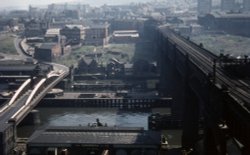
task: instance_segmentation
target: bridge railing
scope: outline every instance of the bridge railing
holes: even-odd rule
[[[35,86],[33,90],[26,101],[24,105],[11,117],[9,121],[11,122],[15,122],[16,121],[18,117],[29,109],[29,106],[28,105],[31,101],[32,100],[34,99],[36,94],[39,89],[44,83],[46,80],[46,78],[44,78],[40,80]]]
[[[42,90],[44,87],[46,80],[46,78],[44,78],[40,80],[36,85],[31,93],[23,106],[9,119],[9,122],[16,123],[20,121],[21,119],[22,118],[26,116],[29,110],[33,108],[34,107],[36,106],[32,104],[33,101],[37,101],[38,102],[38,96],[40,96],[41,96]],[[42,97],[39,97],[40,98]]]
[[[208,65],[203,62],[199,59],[191,55],[190,55],[186,52],[185,51],[187,50],[180,46],[176,47],[184,54],[188,55],[188,57],[189,61],[190,61],[203,72],[207,74],[212,72],[212,67],[211,69],[212,64]]]
[[[28,90],[29,90],[31,82],[31,79],[27,79],[19,88],[15,93],[8,103],[9,104],[7,104],[0,110],[0,114],[1,113],[4,111],[16,101],[20,98],[23,94],[24,93]]]
[[[22,117],[23,119],[27,114],[29,110],[34,108],[39,101],[45,96],[48,91],[52,88],[65,77],[67,76],[68,72],[62,72],[62,73],[58,75],[53,73],[49,74],[47,78],[45,78],[41,79],[35,87],[33,91],[32,91],[25,104],[9,119],[9,122],[16,123],[20,122]]]
[[[35,98],[35,96],[39,91],[42,87],[46,80],[46,78],[42,78],[44,79],[41,79],[39,83],[35,86],[33,90],[29,96],[25,104],[26,105],[28,105],[31,101],[31,100]]]
[[[180,39],[192,46],[194,48],[200,51],[202,51],[203,54],[209,55],[209,57],[211,57],[213,59],[217,59],[218,57],[218,55],[217,55],[203,47],[203,44],[202,43],[198,44],[192,40],[189,39],[191,38],[186,38],[180,34],[179,34],[176,32],[172,30],[168,30],[172,32],[170,33],[174,33],[176,36],[180,37],[178,38]]]
[[[40,86],[35,92],[33,97],[32,100],[31,100],[26,104],[30,107],[29,108],[33,109],[37,104],[46,94],[51,89],[59,82],[61,81],[61,76],[49,76],[51,77],[47,77],[46,81],[42,84]]]
[[[31,79],[27,79],[19,88],[9,102],[8,105],[12,105],[19,97],[29,89],[30,89]]]
[[[54,87],[53,83],[56,82],[56,84],[61,80],[57,79],[59,78],[59,75],[55,74],[49,74],[52,75],[47,77],[47,78],[42,79],[36,87],[32,92],[27,101],[26,100],[26,105],[32,104],[32,101],[35,100],[41,100],[44,95],[42,95],[48,91],[53,87]],[[40,96],[40,95],[42,92],[43,94]]]
[[[25,117],[27,115],[29,110],[33,108],[33,107],[37,105],[34,103],[37,103],[46,95],[47,91],[48,91],[64,78],[69,74],[69,70],[68,67],[59,64],[44,62],[43,63],[50,65],[52,65],[57,68],[56,69],[59,74],[49,75],[47,78],[31,80],[30,82],[32,87],[34,84],[35,86],[33,90],[23,106],[9,119],[9,122],[11,122],[15,123],[20,120],[21,116],[22,118]],[[29,55],[25,49],[23,47],[24,40],[20,41],[22,42],[19,42],[19,46],[22,51],[26,56],[30,57],[32,55]],[[56,77],[58,77],[58,78],[54,78]]]
[[[53,81],[54,82],[58,83],[58,82],[65,77],[64,74],[59,73],[61,72],[58,72],[53,71],[49,73],[47,77],[42,79],[36,86],[31,93],[31,94],[27,100],[25,104],[27,105],[31,103],[29,102],[33,102],[31,101],[37,98],[35,97],[42,92],[43,92],[43,89],[46,89],[48,87],[50,90],[51,88],[52,87],[48,85],[53,84]],[[52,86],[53,87],[55,85]]]

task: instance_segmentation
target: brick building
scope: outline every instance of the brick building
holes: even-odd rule
[[[110,21],[111,25],[111,29],[112,31],[127,30],[137,30],[141,35],[144,31],[144,27],[145,21],[148,19],[142,18],[133,18],[135,19],[129,18],[131,19],[114,19]]]
[[[67,38],[67,42],[71,44],[79,44],[83,41],[85,34],[84,27],[81,25],[66,25],[65,27],[60,30],[60,35],[62,35],[66,37]]]
[[[210,30],[217,30],[225,32],[230,34],[246,36],[250,36],[250,30],[249,32],[250,22],[250,15],[248,14],[220,14],[216,13],[218,14],[208,14],[204,16],[202,16],[198,18],[198,22],[207,29]]]
[[[83,58],[81,58],[78,63],[78,67],[75,69],[75,73],[77,74],[94,73],[99,73],[104,72],[104,68],[100,66],[96,60],[91,58],[85,57]]]
[[[85,39],[85,43],[86,45],[90,45],[99,46],[99,45],[104,46],[108,44],[109,40],[109,34],[108,30],[110,25],[106,23],[104,24],[93,25],[91,26],[86,28],[85,35],[86,33]]]
[[[28,37],[34,37],[43,36],[45,34],[47,27],[48,29],[48,24],[44,21],[31,20],[31,21],[25,23],[25,36]]]
[[[38,59],[38,60],[51,62],[53,58],[61,56],[62,54],[61,46],[59,44],[55,43],[44,43],[39,46],[35,48],[34,58]]]

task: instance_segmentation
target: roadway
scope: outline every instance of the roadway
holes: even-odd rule
[[[69,74],[69,68],[65,66],[48,62],[42,62],[45,64],[53,65],[53,70],[47,73],[46,77],[44,77],[37,82],[33,88],[32,80],[28,80],[24,82],[22,86],[17,90],[15,94],[10,101],[7,101],[0,109],[0,144],[1,142],[0,149],[0,153],[3,151],[8,151],[10,148],[13,149],[16,137],[15,133],[16,127],[29,113],[52,88],[62,80]],[[21,39],[17,37],[14,40],[15,47],[22,59],[34,59],[28,55],[20,43]]]
[[[13,116],[16,112],[17,111],[23,106],[24,106],[26,101],[28,98],[30,92],[31,92],[30,90],[28,91],[24,94],[15,102],[4,111],[5,112],[0,113],[0,130],[1,132],[3,128],[4,129],[8,124],[9,119]]]
[[[7,103],[1,107],[0,108],[0,121],[1,127],[4,127],[4,124],[10,120],[10,118],[13,118],[13,116],[25,115],[26,116],[28,114],[23,112],[19,109],[24,109],[24,111],[28,112],[33,109],[29,108],[31,107],[34,108],[37,103],[46,95],[47,91],[48,91],[64,78],[66,77],[69,72],[69,71],[68,67],[59,64],[51,63],[47,62],[49,63],[44,62],[44,63],[52,65],[54,70],[47,74],[47,76],[45,79],[41,79],[41,84],[40,86],[38,81],[38,87],[35,86],[33,90],[31,89],[30,89],[22,95],[16,99],[15,100],[11,105],[8,105],[9,101],[5,102]],[[23,59],[32,58],[27,55],[20,46],[20,42],[23,40],[17,37],[14,40],[14,42],[16,49],[19,54]],[[57,78],[51,81],[48,80],[52,80],[49,78],[51,78],[55,77]],[[46,82],[49,82],[49,83],[45,85]]]
[[[27,56],[25,55],[24,54],[22,50],[19,45],[22,39],[17,36],[14,38],[14,45],[18,54],[19,54],[19,56],[25,59]]]
[[[6,122],[7,122],[11,121],[15,123],[19,123],[39,102],[46,94],[51,88],[52,88],[66,76],[68,72],[56,73],[58,72],[51,71],[47,76],[46,78],[42,78],[34,87],[33,89],[29,89],[28,91],[25,91],[25,93],[19,97],[17,97],[13,103],[9,104],[10,102],[11,101],[6,102],[6,104],[1,107],[0,112],[0,121],[1,127],[4,127],[4,123],[6,126]],[[25,90],[27,87],[23,89]]]

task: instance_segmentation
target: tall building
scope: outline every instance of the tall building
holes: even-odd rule
[[[236,5],[235,0],[221,0],[221,10],[224,11],[231,11],[235,10],[235,5],[236,7],[235,3]]]
[[[197,10],[199,15],[203,15],[207,14],[211,12],[212,4],[212,0],[198,0],[198,10]]]
[[[71,44],[77,44],[81,43],[81,42],[84,38],[85,35],[84,28],[82,25],[67,25],[62,29],[60,31],[60,35],[62,35],[66,37],[67,38],[67,42]]]
[[[91,26],[86,28],[85,33],[85,44],[88,45],[95,45],[95,46],[99,45],[104,46],[108,44],[109,38],[109,34],[108,30],[110,26],[110,24],[106,23],[101,24],[91,25]]]
[[[250,0],[243,0],[243,10],[246,11],[250,11]]]
[[[61,47],[59,44],[55,43],[42,43],[44,44],[39,45],[41,46],[35,47],[34,59],[35,58],[38,60],[51,62],[53,59],[54,58],[61,56],[62,52]]]

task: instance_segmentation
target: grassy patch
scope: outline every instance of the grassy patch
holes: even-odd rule
[[[73,65],[75,66],[80,58],[89,54],[98,53],[102,53],[101,57],[97,58],[97,60],[100,64],[105,65],[110,62],[111,59],[114,58],[121,62],[127,63],[125,62],[131,63],[135,60],[140,59],[145,59],[150,61],[155,60],[155,53],[153,53],[153,45],[150,43],[139,43],[137,44],[110,44],[106,47],[104,48],[101,46],[82,46],[81,48],[74,50],[73,49],[71,53],[68,53],[63,56],[56,59],[55,62],[58,63],[63,64],[67,66],[71,66]]]
[[[105,48],[103,57],[102,58],[102,63],[104,64],[108,63],[111,58],[114,58],[120,61],[121,62],[131,62],[134,56],[135,50],[135,44],[110,44],[109,46]]]
[[[17,55],[18,53],[16,51],[14,44],[14,38],[9,36],[7,36],[5,37],[0,39],[0,53],[6,54]]]
[[[55,60],[56,63],[65,64],[63,65],[69,66],[76,65],[79,59],[85,55],[95,53],[95,52],[100,53],[100,52],[103,53],[102,57],[98,58],[99,63],[105,65],[109,62],[111,58],[115,58],[120,61],[123,62],[131,62],[134,56],[135,50],[135,44],[110,44],[109,46],[104,48],[100,46],[94,47],[96,46],[84,46],[78,49],[74,50],[70,53],[65,54],[64,56],[60,57]]]
[[[64,55],[56,59],[55,62],[58,63],[65,65],[69,67],[73,65],[76,65],[78,60],[84,55],[87,54],[92,53],[95,47],[93,46],[84,46],[78,49],[74,50],[73,49],[71,53],[67,53]]]

